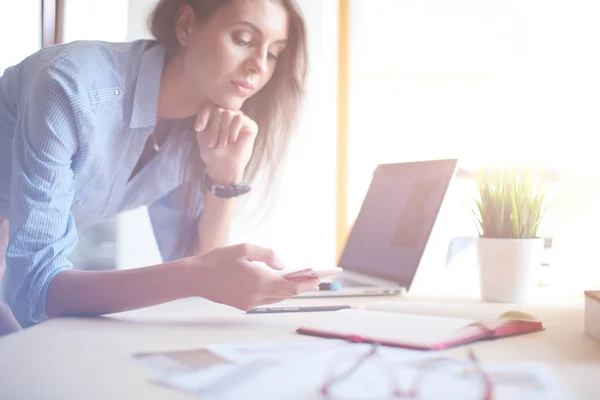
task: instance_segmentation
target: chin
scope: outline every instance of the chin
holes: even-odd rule
[[[244,98],[233,96],[222,96],[219,98],[214,100],[213,102],[220,107],[225,108],[223,109],[233,110],[237,111],[241,109],[246,99]]]

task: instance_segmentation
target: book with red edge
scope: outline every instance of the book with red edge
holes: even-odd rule
[[[413,310],[403,312],[401,304],[396,310],[389,306],[381,308],[341,310],[331,314],[326,318],[302,325],[296,329],[296,333],[327,338],[348,340],[352,342],[377,343],[382,345],[420,350],[441,350],[465,344],[526,334],[544,330],[543,323],[530,314],[515,310],[508,310],[492,316],[492,311],[482,318],[466,318],[463,311],[460,317],[449,316],[447,310],[435,315],[435,308],[426,314]],[[481,312],[472,313],[481,317]]]

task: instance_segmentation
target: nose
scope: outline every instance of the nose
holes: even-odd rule
[[[246,67],[249,73],[260,74],[266,71],[267,67],[268,55],[268,50],[260,50],[257,51],[249,57],[246,63]]]

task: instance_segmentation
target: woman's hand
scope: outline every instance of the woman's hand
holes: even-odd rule
[[[21,327],[15,318],[10,307],[1,301],[0,302],[0,337],[17,331],[21,330]]]
[[[231,246],[218,248],[202,255],[183,259],[188,263],[191,289],[187,292],[215,302],[225,304],[246,311],[261,305],[277,303],[293,296],[304,292],[318,290],[319,279],[309,279],[301,281],[295,281],[284,278],[273,270],[282,270],[283,266],[272,250],[247,244]],[[255,263],[262,261],[266,266]]]
[[[243,179],[244,171],[251,157],[255,140],[258,133],[258,124],[240,111],[233,111],[210,105],[201,110],[196,118],[195,125],[200,151],[200,155],[205,164],[211,180],[218,185],[228,185],[239,184]]]

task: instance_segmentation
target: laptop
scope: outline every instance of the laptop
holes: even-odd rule
[[[360,210],[350,232],[338,264],[345,271],[329,280],[342,284],[338,290],[324,290],[302,293],[296,297],[366,296],[379,295],[395,295],[407,292],[411,287],[450,183],[457,169],[457,159],[441,159],[380,165],[376,168]]]

